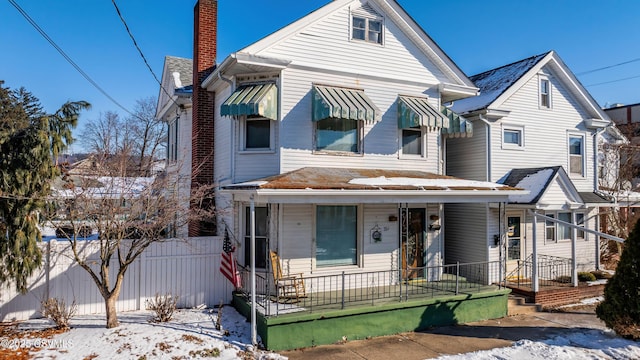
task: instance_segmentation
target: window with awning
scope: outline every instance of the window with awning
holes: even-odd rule
[[[365,121],[368,122],[378,121],[381,116],[381,112],[369,98],[362,89],[355,89],[349,88],[318,85],[313,85],[312,121],[319,121],[330,118]]]
[[[427,98],[407,96],[399,96],[397,101],[398,107],[398,128],[402,129],[419,127],[440,128],[445,128],[449,126],[449,119],[441,112],[429,103]]]
[[[278,107],[277,86],[273,83],[262,83],[260,84],[249,84],[238,87],[221,105],[220,112],[221,116],[256,116],[266,118],[277,121]]]

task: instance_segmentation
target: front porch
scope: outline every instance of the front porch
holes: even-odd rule
[[[256,290],[257,330],[265,347],[271,350],[283,350],[337,342],[423,329],[433,326],[447,325],[507,316],[507,299],[510,291],[500,284],[493,284],[490,279],[499,279],[501,271],[499,262],[477,263],[434,266],[401,270],[354,273],[341,273],[336,275],[310,276],[304,278],[305,293],[303,297],[279,296],[280,292],[271,274],[262,273],[256,276]],[[249,286],[245,286],[235,293],[233,303],[239,312],[250,318],[251,310],[251,300]],[[248,269],[243,269],[243,284],[250,284]]]

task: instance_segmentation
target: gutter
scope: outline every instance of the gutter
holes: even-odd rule
[[[478,118],[483,122],[486,124],[487,129],[486,144],[487,148],[486,155],[486,181],[492,181],[491,178],[492,174],[491,173],[491,124],[482,114],[478,114]]]

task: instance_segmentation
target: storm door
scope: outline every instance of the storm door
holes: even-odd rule
[[[410,279],[423,278],[425,273],[425,268],[426,262],[425,257],[426,221],[425,217],[426,209],[422,208],[403,208],[401,212],[401,266],[403,279]]]

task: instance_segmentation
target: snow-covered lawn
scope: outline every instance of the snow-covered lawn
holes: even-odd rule
[[[0,331],[0,357],[18,358],[49,359],[179,359],[202,358],[231,359],[287,359],[281,355],[252,348],[250,338],[250,324],[229,305],[222,309],[221,330],[216,330],[217,309],[193,309],[176,311],[173,321],[165,323],[150,322],[154,315],[151,311],[128,312],[119,314],[120,326],[113,329],[106,329],[104,315],[78,316],[71,320],[72,329],[62,333],[36,333],[29,339],[26,333],[51,328],[50,322],[45,319],[28,320],[19,324],[18,339]],[[561,359],[640,359],[640,344],[616,336],[612,331],[599,329],[579,330],[569,328],[561,335],[538,341],[524,339],[514,342],[513,346],[450,356],[443,356],[439,358],[448,360],[483,359],[538,359],[542,360]],[[583,306],[602,300],[597,298],[577,305]],[[20,353],[8,353],[11,349],[20,350]]]
[[[226,359],[287,359],[277,354],[256,350],[251,348],[250,324],[230,306],[225,306],[222,311],[221,322],[222,330],[216,330],[217,309],[192,310],[177,310],[172,321],[165,323],[150,322],[154,315],[151,311],[128,312],[119,314],[120,327],[106,330],[104,315],[74,317],[71,321],[71,330],[55,335],[51,339],[39,338],[27,339],[25,335],[18,339],[0,338],[0,349],[30,350],[30,356],[34,359],[179,359],[205,358]],[[44,329],[52,325],[47,319],[37,319],[20,323],[18,329],[23,331]]]
[[[507,359],[547,360],[556,359],[609,359],[613,360],[634,359],[640,359],[640,344],[617,337],[612,331],[590,330],[583,332],[567,329],[567,334],[540,341],[521,340],[514,342],[513,346],[450,356],[440,356],[439,360],[474,360]]]

